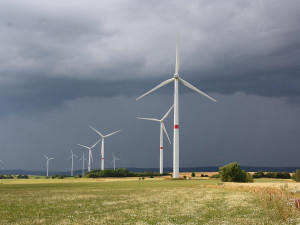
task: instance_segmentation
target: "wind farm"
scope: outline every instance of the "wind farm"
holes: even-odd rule
[[[26,4],[16,0],[0,0],[0,60],[0,224],[158,224],[162,225],[201,224],[221,225],[230,224],[278,224],[293,225],[300,224],[300,119],[300,75],[299,27],[300,1],[268,1],[120,1],[42,1],[26,0]]]

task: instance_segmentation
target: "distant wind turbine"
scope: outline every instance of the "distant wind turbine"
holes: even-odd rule
[[[174,123],[173,144],[173,178],[179,178],[179,108],[178,87],[178,80],[186,86],[191,89],[195,91],[216,102],[216,100],[209,96],[181,78],[180,78],[178,73],[179,71],[180,62],[179,57],[179,33],[177,36],[176,58],[175,70],[174,77],[170,79],[163,81],[163,82],[144,94],[137,98],[136,100],[140,99],[145,96],[158,89],[174,81]]]
[[[71,151],[71,156],[67,159],[69,160],[70,158],[72,163],[71,166],[71,176],[73,176],[73,158],[75,157],[79,157],[74,154],[73,153],[72,149],[70,149]]]
[[[96,142],[93,146],[89,147],[84,145],[78,144],[76,145],[78,145],[85,148],[89,150],[89,154],[88,165],[88,171],[92,170],[91,169],[91,160],[93,161],[92,153],[92,149],[100,142],[100,140]]]
[[[114,166],[114,171],[115,169],[115,161],[118,160],[122,160],[120,159],[115,157],[113,153],[112,152],[113,158],[113,159],[111,163],[112,164],[113,162]]]
[[[97,134],[101,136],[102,139],[101,144],[101,162],[102,160],[101,165],[101,170],[104,170],[104,140],[105,138],[110,136],[121,131],[121,130],[116,131],[112,133],[106,135],[102,135],[99,131],[94,128],[95,127],[90,126],[90,128],[94,130]]]
[[[47,172],[47,177],[48,177],[49,163],[50,159],[51,160],[55,158],[48,158],[45,154],[44,156],[47,160],[46,164]]]
[[[82,178],[84,175],[84,164],[85,166],[84,161],[86,160],[87,162],[87,160],[84,156],[84,151],[83,153],[83,157],[78,160],[82,160],[83,161],[82,166]]]
[[[145,118],[137,117],[139,119],[148,120],[153,121],[160,122],[160,174],[163,174],[163,133],[164,131],[168,139],[170,144],[171,144],[171,142],[166,129],[164,123],[164,119],[168,116],[172,109],[173,109],[174,105],[173,105],[162,118],[162,119],[149,118]]]

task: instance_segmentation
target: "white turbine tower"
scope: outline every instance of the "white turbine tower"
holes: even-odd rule
[[[51,160],[55,158],[49,158],[45,155],[44,155],[47,160],[46,164],[47,172],[47,177],[48,177],[49,163],[50,159]]]
[[[79,157],[74,154],[73,153],[72,149],[70,149],[71,151],[71,156],[67,159],[69,160],[70,158],[72,163],[71,166],[71,176],[73,176],[73,158],[75,157]]]
[[[168,139],[170,144],[171,144],[171,142],[166,129],[164,123],[164,119],[168,116],[172,109],[173,109],[174,105],[168,110],[168,111],[162,118],[162,119],[149,118],[145,118],[137,117],[139,119],[148,120],[153,121],[160,122],[160,174],[163,174],[163,133],[164,131]]]
[[[114,166],[114,171],[115,169],[115,161],[118,160],[122,160],[120,159],[115,157],[113,153],[112,152],[113,158],[113,159],[111,163],[112,164],[113,162]]]
[[[84,157],[84,153],[83,152],[83,157],[78,160],[82,160],[83,161],[82,166],[82,178],[84,175],[84,164],[85,166],[84,161],[85,159],[86,161],[88,160]]]
[[[174,81],[174,123],[173,144],[173,178],[179,178],[179,109],[178,88],[178,80],[184,84],[184,85],[193,90],[216,102],[216,100],[209,96],[181,78],[180,78],[178,73],[180,64],[179,55],[179,35],[178,33],[177,39],[176,56],[176,60],[174,77],[170,79],[164,81],[149,91],[142,95],[135,100],[137,100],[162,87]]]
[[[89,147],[84,145],[78,144],[76,145],[78,145],[85,148],[89,150],[89,154],[88,165],[88,171],[92,170],[91,169],[91,160],[93,161],[92,153],[92,149],[100,142],[100,140],[96,142],[93,146]]]
[[[97,130],[91,126],[89,127],[92,128],[97,134],[101,136],[102,139],[101,144],[101,162],[102,160],[101,165],[101,170],[104,170],[104,140],[105,138],[110,136],[121,131],[121,130],[116,131],[112,133],[105,135],[103,135]]]

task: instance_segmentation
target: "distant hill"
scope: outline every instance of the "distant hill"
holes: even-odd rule
[[[247,171],[248,172],[256,172],[260,170],[264,171],[265,172],[283,172],[283,171],[291,173],[295,172],[298,169],[300,169],[300,165],[299,167],[259,167],[245,166],[241,166],[242,169]],[[31,175],[44,176],[46,175],[46,171],[37,171],[23,170],[19,170],[15,169],[17,170],[0,170],[0,174],[23,175]],[[211,167],[184,167],[180,168],[180,172],[214,172],[219,171],[219,167],[218,166],[215,166]],[[159,172],[159,168],[139,168],[129,167],[128,170],[132,172],[146,172],[150,171],[155,172]],[[70,171],[49,171],[50,176],[54,174],[59,175],[64,175],[68,176],[70,175]],[[164,168],[164,172],[171,172],[174,170],[171,168]],[[81,174],[81,170],[74,170],[74,175]]]

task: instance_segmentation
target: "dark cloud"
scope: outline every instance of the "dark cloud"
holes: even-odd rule
[[[29,169],[32,160],[29,156],[39,153],[41,148],[46,153],[60,154],[69,143],[89,144],[97,138],[89,133],[88,124],[92,123],[108,132],[118,129],[124,129],[112,147],[118,150],[125,165],[152,167],[157,161],[152,151],[155,147],[156,126],[135,120],[135,116],[161,117],[172,101],[173,85],[169,84],[139,102],[134,99],[173,75],[175,63],[176,32],[180,31],[180,76],[219,101],[215,105],[180,84],[182,129],[182,165],[205,165],[219,165],[234,160],[250,165],[296,165],[295,149],[299,149],[298,137],[299,124],[291,121],[298,121],[300,89],[300,31],[299,27],[300,13],[300,1],[288,1],[243,1],[154,1],[148,2],[120,0],[102,1],[88,1],[64,0],[59,2],[27,0],[25,5],[13,0],[0,1],[0,94],[1,146],[1,154],[8,159],[17,154],[28,161],[26,165]],[[166,157],[166,164],[172,166],[171,150]],[[290,153],[289,158],[283,163],[283,149]],[[265,160],[257,161],[257,154],[262,154]],[[64,168],[65,163],[61,161],[57,167]],[[21,160],[14,164],[15,169]],[[16,135],[19,141],[14,143]],[[41,159],[35,156],[36,162]]]

